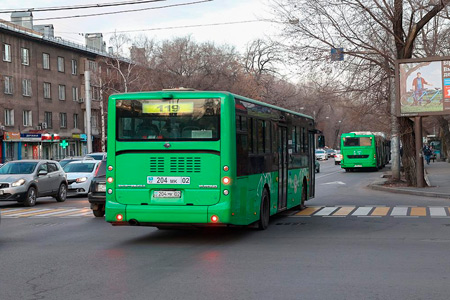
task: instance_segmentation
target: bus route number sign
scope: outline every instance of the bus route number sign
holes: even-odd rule
[[[177,113],[186,114],[193,113],[194,109],[194,107],[193,102],[176,103],[168,102],[154,102],[150,103],[147,103],[143,104],[143,113],[152,114],[166,114]]]
[[[190,177],[181,177],[153,176],[148,176],[147,179],[147,184],[190,184]]]

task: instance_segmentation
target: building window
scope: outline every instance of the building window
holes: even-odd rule
[[[72,93],[73,101],[78,101],[79,97],[78,99],[78,87],[72,87]]]
[[[46,53],[43,53],[43,69],[50,69],[50,55]]]
[[[78,118],[78,114],[73,114],[73,126],[76,130],[78,127],[79,122]]]
[[[22,83],[23,96],[31,96],[31,80],[29,79],[24,79],[23,78]]]
[[[14,126],[14,110],[12,109],[5,109],[4,112],[5,122],[5,126]]]
[[[58,86],[59,94],[59,100],[66,100],[66,86],[64,85],[60,85]]]
[[[4,79],[4,93],[7,94],[13,94],[13,84],[12,77],[10,76],[5,76]]]
[[[64,65],[64,58],[62,57],[58,57],[57,61],[58,63],[58,71],[61,72],[65,72]]]
[[[3,44],[3,61],[11,62],[11,46],[8,44]]]
[[[67,128],[67,114],[65,113],[60,113],[60,127],[63,128]]]
[[[44,98],[47,99],[51,99],[51,83],[44,82],[44,86],[42,87],[44,87],[43,92],[44,90]]]
[[[71,74],[73,75],[77,75],[77,60],[73,60],[72,58],[71,63]]]
[[[99,100],[100,98],[100,89],[99,87],[91,86],[91,99],[94,100]]]
[[[29,65],[29,49],[25,48],[21,48],[21,61],[23,65]]]
[[[46,123],[47,127],[48,128],[52,128],[52,112],[45,112],[44,115],[44,122]]]
[[[88,63],[88,68],[90,71],[94,71],[94,73],[97,69],[97,63],[94,61],[89,60]]]
[[[93,128],[97,128],[98,126],[98,119],[96,114],[93,114],[91,117],[91,127]]]
[[[32,126],[32,111],[30,110],[24,110],[23,113],[23,125],[24,127],[28,127]]]

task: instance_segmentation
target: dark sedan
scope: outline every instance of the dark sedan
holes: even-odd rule
[[[106,160],[102,160],[98,168],[94,178],[92,179],[88,195],[88,199],[91,205],[91,208],[95,217],[103,217],[105,213],[106,186]]]

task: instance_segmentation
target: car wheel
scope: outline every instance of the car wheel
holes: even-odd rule
[[[263,230],[267,229],[269,225],[270,213],[270,206],[269,197],[268,193],[266,189],[263,189],[263,193],[261,199],[260,215],[260,219],[258,222],[258,228],[259,230]]]
[[[67,185],[65,183],[61,183],[61,185],[60,185],[56,196],[55,197],[58,203],[59,202],[64,202],[66,200],[67,196]]]
[[[94,216],[97,217],[104,217],[105,213],[105,212],[100,206],[98,209],[94,210],[93,211]]]
[[[24,206],[30,207],[35,205],[36,203],[37,193],[36,188],[32,187],[30,187],[27,192],[26,194],[26,198],[24,202],[23,203]]]

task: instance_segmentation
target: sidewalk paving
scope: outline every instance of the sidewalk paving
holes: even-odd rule
[[[385,178],[381,178],[368,186],[375,190],[385,191],[395,193],[416,195],[420,196],[431,197],[445,198],[450,199],[450,163],[444,162],[431,162],[429,166],[425,164],[426,181],[432,185],[424,188],[408,187],[394,187],[384,186],[384,183],[388,180]],[[391,175],[390,167],[388,170],[383,173],[386,175]]]

